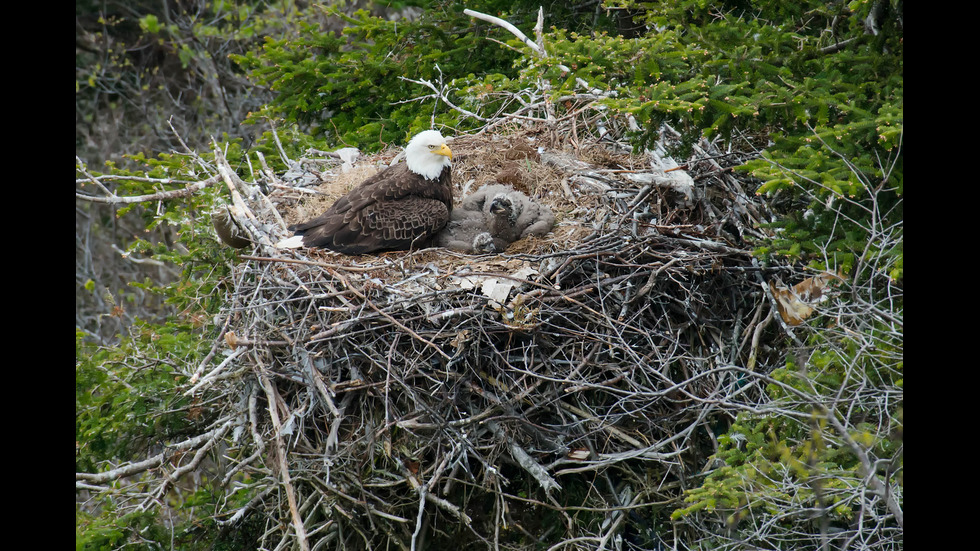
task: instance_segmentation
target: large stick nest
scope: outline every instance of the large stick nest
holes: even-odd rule
[[[340,160],[304,164],[318,176],[305,189],[270,175],[272,204],[243,200],[253,212],[239,221],[269,237],[235,267],[234,292],[226,320],[227,359],[202,369],[196,383],[234,418],[228,478],[253,487],[254,501],[228,510],[225,522],[262,519],[266,548],[365,549],[441,549],[470,542],[482,548],[527,549],[567,542],[564,548],[601,548],[617,541],[648,548],[656,543],[652,533],[671,533],[659,505],[676,504],[714,450],[713,432],[724,428],[729,403],[750,404],[760,393],[746,373],[775,364],[763,330],[771,318],[762,272],[746,246],[767,208],[729,168],[745,159],[700,145],[689,163],[674,170],[669,159],[650,153],[632,156],[600,143],[564,150],[543,135],[459,137],[453,142],[456,201],[481,185],[501,181],[550,206],[559,221],[547,238],[519,241],[503,254],[473,256],[435,249],[352,257],[316,250],[278,250],[268,245],[286,234],[283,226],[314,214],[393,157],[394,151],[359,160],[344,171]]]

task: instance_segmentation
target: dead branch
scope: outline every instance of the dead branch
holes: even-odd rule
[[[490,23],[498,26],[506,30],[511,33],[538,55],[545,55],[543,47],[533,40],[529,38],[512,24],[502,19],[469,9],[463,9],[464,14]],[[541,24],[539,14],[539,25]]]

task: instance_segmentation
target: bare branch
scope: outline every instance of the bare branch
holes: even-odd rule
[[[529,38],[512,24],[502,19],[469,9],[464,9],[463,14],[485,21],[502,28],[513,34],[517,38],[540,56],[546,55],[543,48],[537,43]],[[540,22],[541,15],[539,15],[539,26]]]

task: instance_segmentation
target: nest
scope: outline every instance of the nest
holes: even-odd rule
[[[235,267],[233,297],[225,319],[228,357],[219,369],[209,365],[197,380],[235,420],[225,480],[250,485],[254,500],[226,511],[222,521],[230,526],[249,518],[261,524],[263,548],[366,549],[440,549],[468,543],[484,548],[537,549],[565,541],[567,549],[604,547],[614,537],[640,548],[652,548],[658,533],[670,532],[658,505],[679,501],[691,475],[703,471],[714,448],[713,432],[727,421],[727,401],[752,402],[759,389],[743,373],[775,362],[766,346],[767,303],[762,272],[746,246],[766,208],[727,167],[743,160],[702,147],[698,160],[671,171],[663,159],[631,155],[598,143],[575,152],[553,149],[540,134],[454,139],[454,182],[457,200],[486,183],[503,182],[550,206],[559,221],[548,237],[515,242],[504,254],[473,256],[433,249],[353,257],[318,250],[284,251],[261,245]],[[339,161],[320,169],[316,194],[279,182],[271,196],[277,215],[264,214],[253,204],[255,228],[273,241],[285,225],[315,213],[394,156],[389,151],[342,170]]]

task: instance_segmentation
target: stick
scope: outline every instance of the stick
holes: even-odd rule
[[[306,551],[310,549],[304,525],[298,510],[294,491],[289,473],[289,467],[286,457],[286,449],[282,442],[281,433],[282,425],[277,411],[278,405],[278,396],[269,379],[259,371],[262,367],[256,367],[256,374],[262,385],[267,397],[269,414],[275,430],[274,434],[277,448],[277,455],[282,482],[285,489],[294,527],[301,550]]]
[[[76,199],[86,200],[85,201],[109,204],[115,204],[119,203],[126,204],[143,202],[167,200],[177,198],[188,197],[205,188],[215,184],[220,181],[220,175],[215,175],[208,179],[191,184],[182,189],[160,192],[148,195],[132,196],[118,196],[114,194],[108,197],[96,196],[90,196],[76,192]],[[99,182],[94,176],[88,181]],[[130,180],[142,180],[139,178],[126,178]],[[170,183],[164,180],[163,183]],[[104,186],[99,185],[105,190]]]
[[[500,426],[496,422],[488,421],[487,425],[497,437],[507,443],[511,457],[535,479],[545,491],[545,493],[550,495],[551,490],[562,490],[561,486],[548,474],[544,467],[539,464],[522,448],[509,438]]]
[[[162,465],[166,458],[175,451],[179,451],[194,448],[209,441],[218,434],[224,432],[230,425],[230,420],[226,424],[198,436],[167,447],[164,451],[141,462],[128,464],[112,470],[100,473],[76,473],[76,481],[85,481],[98,484],[135,474]]]
[[[468,9],[464,9],[463,14],[486,21],[492,24],[502,27],[513,34],[526,45],[532,49],[537,54],[541,56],[545,55],[544,50],[534,41],[529,38],[512,24],[502,19]]]

